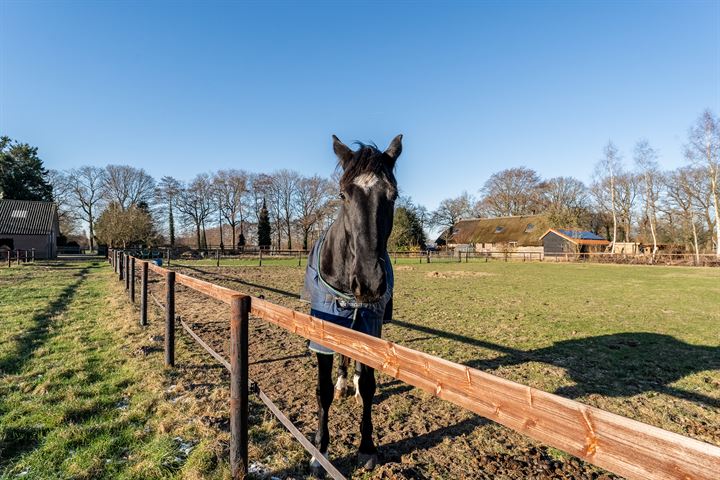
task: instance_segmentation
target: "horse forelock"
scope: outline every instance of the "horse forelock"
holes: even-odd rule
[[[359,142],[354,143],[360,146],[354,153],[352,158],[344,166],[344,170],[340,180],[340,185],[341,189],[346,189],[352,184],[358,182],[365,185],[369,184],[373,178],[385,180],[391,187],[396,188],[396,182],[392,170],[387,163],[383,153],[373,144],[366,144]]]

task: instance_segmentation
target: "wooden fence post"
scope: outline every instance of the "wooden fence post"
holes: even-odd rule
[[[118,261],[119,259],[118,266],[118,278],[121,282],[124,278],[123,270],[124,266],[124,256],[121,251],[118,256]]]
[[[16,250],[16,262],[19,267],[20,264],[20,251],[18,250]]]
[[[219,267],[220,265],[220,250],[218,249],[216,249],[216,267]]]
[[[11,252],[12,251],[8,250],[7,255],[7,259],[8,267],[11,267]]]
[[[148,277],[148,262],[143,260],[141,268],[141,288],[140,311],[140,326],[147,326],[147,301],[148,291],[147,287]]]
[[[248,418],[249,414],[248,403],[248,386],[249,382],[248,369],[248,322],[250,306],[250,296],[239,296],[232,299],[231,304],[231,314],[230,331],[231,351],[230,355],[231,371],[230,425],[231,437],[230,455],[231,475],[234,480],[246,478],[248,471]]]
[[[261,268],[262,264],[262,248],[260,248],[259,253],[259,265]]]
[[[427,254],[427,262],[429,265],[430,261],[430,252],[428,249]]]
[[[169,270],[166,274],[166,302],[165,309],[166,313],[165,326],[165,367],[175,367],[175,272]]]
[[[126,253],[125,255],[124,264],[125,269],[124,273],[125,283],[125,291],[129,291],[130,284],[129,280],[130,280],[129,276],[130,262],[130,255]]]
[[[130,257],[130,273],[129,278],[130,286],[129,291],[130,299],[131,303],[135,303],[135,257]]]

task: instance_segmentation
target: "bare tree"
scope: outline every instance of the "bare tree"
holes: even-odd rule
[[[310,233],[320,222],[328,207],[334,191],[334,185],[328,180],[318,176],[302,177],[297,183],[297,196],[296,205],[298,218],[297,222],[302,235],[303,249],[308,250]]]
[[[546,210],[549,220],[555,225],[569,227],[579,226],[583,215],[587,212],[588,202],[588,191],[586,186],[581,181],[571,177],[556,177],[543,182],[542,187],[543,202],[546,206]]]
[[[453,226],[461,219],[472,217],[472,207],[474,203],[473,199],[467,192],[463,192],[459,197],[442,200],[436,210],[432,212],[430,222],[432,226],[443,229],[446,245],[452,232]]]
[[[658,155],[656,150],[652,147],[646,139],[642,139],[635,145],[634,160],[639,172],[642,177],[644,206],[644,213],[649,225],[653,242],[653,247],[652,256],[653,262],[658,249],[657,228],[657,208],[660,186],[659,179],[661,175],[659,169],[657,162]]]
[[[292,228],[295,210],[294,206],[300,177],[298,173],[294,171],[283,169],[272,174],[273,181],[274,207],[277,219],[278,229],[282,226],[287,236],[287,248],[292,250]],[[280,241],[278,236],[278,248],[280,248]]]
[[[209,175],[205,174],[198,174],[182,191],[178,197],[177,208],[183,215],[186,222],[191,224],[195,228],[197,248],[199,249],[207,247],[205,231],[205,223],[212,212],[212,187]]]
[[[175,245],[175,227],[174,208],[177,202],[178,196],[182,190],[182,185],[180,181],[170,176],[164,176],[160,181],[155,191],[155,197],[159,204],[166,208],[168,221],[168,226],[170,245],[174,247]]]
[[[683,167],[667,174],[664,178],[664,188],[667,199],[665,210],[666,215],[670,217],[674,214],[681,218],[681,226],[680,239],[684,244],[693,246],[697,258],[699,254],[697,226],[695,219],[698,211],[702,210],[697,201],[698,197],[698,191],[702,191],[706,178],[702,170],[689,167]]]
[[[686,147],[686,156],[693,164],[704,169],[709,180],[714,220],[716,257],[720,258],[720,149],[720,120],[709,110],[705,110],[696,123],[690,130],[688,136],[688,143]]]
[[[615,246],[617,239],[617,225],[618,227],[616,196],[616,176],[621,172],[621,160],[619,152],[616,146],[610,140],[603,149],[604,156],[597,165],[596,170],[596,179],[593,191],[596,201],[600,200],[600,206],[607,209],[612,214],[612,222],[613,228],[611,253],[615,253]],[[604,184],[608,185],[606,188],[609,198],[609,203],[604,200],[604,196],[598,187]]]
[[[60,228],[61,232],[66,235],[73,233],[77,226],[78,215],[75,212],[73,201],[72,185],[68,176],[65,172],[54,170],[49,170],[47,177],[49,182],[52,187],[52,193],[54,201],[57,205]]]
[[[638,176],[631,172],[623,172],[615,176],[615,195],[617,212],[623,229],[623,238],[625,242],[630,242],[632,238],[632,233],[633,217],[637,198],[638,188]]]
[[[231,228],[232,234],[232,249],[237,248],[236,237],[236,228],[239,223],[241,235],[243,231],[244,211],[243,198],[248,191],[248,179],[249,175],[243,171],[231,169],[218,171],[213,177],[213,182],[219,197],[220,210],[221,214],[228,223]]]
[[[67,174],[71,202],[80,213],[81,219],[89,225],[89,246],[92,251],[94,248],[94,225],[96,217],[96,211],[102,200],[103,188],[105,181],[105,170],[101,168],[92,166],[85,166],[69,171]]]
[[[115,201],[122,209],[126,209],[133,205],[140,205],[141,203],[150,204],[155,192],[155,180],[143,170],[125,165],[108,165],[105,169],[103,188],[103,192],[105,199],[109,202]]]
[[[488,216],[503,216],[536,214],[543,209],[540,177],[534,170],[523,167],[508,169],[495,173],[487,180],[482,189],[483,197],[481,201],[482,208]]]

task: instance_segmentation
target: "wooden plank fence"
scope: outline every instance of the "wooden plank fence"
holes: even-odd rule
[[[630,479],[718,479],[720,470],[720,447],[696,440],[502,378],[385,340],[360,333],[234,290],[181,274],[148,263],[148,268],[166,278],[167,288],[172,284],[169,280],[174,276],[176,282],[230,305],[232,310],[231,329],[231,401],[231,468],[235,478],[244,478],[247,472],[247,319],[249,313],[303,337],[321,344],[388,375],[524,434],[547,445],[557,448],[607,470]],[[165,312],[170,319],[171,298],[168,293]],[[111,262],[122,262],[122,256],[110,255]],[[174,322],[167,321],[167,334],[174,330]],[[148,292],[144,285],[140,292]]]

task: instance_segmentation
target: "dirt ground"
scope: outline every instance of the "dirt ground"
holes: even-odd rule
[[[512,431],[384,375],[378,374],[378,388],[373,407],[375,437],[382,464],[370,473],[355,467],[361,409],[352,398],[333,402],[330,419],[330,458],[338,469],[349,478],[387,479],[464,478],[493,479],[607,479],[616,477],[559,451],[538,444]],[[316,427],[315,360],[309,353],[304,339],[257,319],[251,319],[250,376],[308,438],[313,439]],[[186,335],[179,333],[178,349],[192,349],[195,353],[179,364],[175,384],[169,387],[167,393],[171,401],[186,405],[210,428],[216,428],[221,436],[227,435],[227,374]],[[260,403],[253,400],[251,407],[251,470],[257,478],[309,478],[308,455]],[[287,267],[201,267],[177,269],[182,272],[255,295],[289,307],[305,311],[309,307],[297,297],[302,288],[303,269]],[[228,358],[228,306],[178,285],[176,312],[213,348]],[[157,299],[163,299],[163,285],[154,280],[149,287]],[[406,345],[422,338],[424,334],[416,333],[417,338],[405,338]],[[156,323],[160,318],[157,310],[154,315]],[[386,329],[400,328],[389,325]]]

